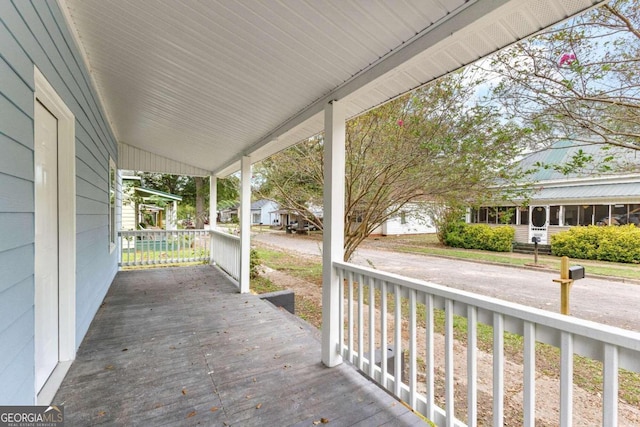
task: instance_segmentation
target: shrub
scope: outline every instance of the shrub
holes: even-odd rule
[[[552,253],[557,256],[566,256],[579,259],[590,259],[617,262],[632,263],[640,263],[640,228],[631,224],[617,227],[610,226],[606,227],[599,226],[573,227],[567,231],[551,236],[551,245]]]
[[[261,260],[258,251],[254,249],[250,249],[250,278],[253,279],[257,278],[259,275],[259,267],[261,263]]]
[[[515,230],[508,226],[492,227],[482,224],[476,224],[472,225],[461,222],[449,223],[444,231],[444,244],[448,246],[469,249],[477,249],[501,252],[509,252],[512,248],[512,244],[515,234]]]

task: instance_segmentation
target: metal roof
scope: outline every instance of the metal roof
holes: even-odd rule
[[[256,161],[322,131],[324,105],[333,99],[343,100],[349,117],[356,115],[594,5],[600,0],[349,0],[181,0],[58,0],[85,60],[120,147],[119,168],[163,172],[180,171],[193,174],[215,173],[221,175],[237,171],[240,158],[250,154]]]
[[[520,168],[524,170],[536,169],[535,164],[539,163],[550,166],[549,168],[539,168],[527,178],[532,182],[541,182],[553,180],[565,180],[574,178],[604,176],[629,172],[636,172],[640,170],[640,151],[628,149],[622,147],[610,146],[596,143],[590,144],[582,142],[578,143],[571,141],[563,140],[555,143],[546,149],[530,154],[520,162]],[[570,163],[573,157],[580,151],[593,158],[593,162],[587,164],[583,170],[579,170],[565,174],[552,167],[556,165],[565,165]],[[599,170],[602,160],[609,156],[613,159],[606,164],[611,167],[611,171],[605,171]]]
[[[552,201],[557,203],[574,201],[582,203],[586,201],[596,202],[599,200],[603,202],[612,203],[618,201],[632,201],[636,202],[640,200],[640,177],[638,182],[614,183],[603,183],[552,187],[544,187],[539,190],[531,198],[537,202],[548,201]]]
[[[161,199],[173,200],[178,201],[182,201],[182,197],[169,193],[153,189],[142,187],[135,187],[135,191],[140,192],[141,192],[152,195],[152,196],[156,196]]]

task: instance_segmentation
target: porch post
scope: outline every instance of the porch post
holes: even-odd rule
[[[214,175],[210,175],[210,192],[209,215],[209,220],[210,230],[214,230],[216,226],[217,216],[217,177]]]
[[[210,177],[210,186],[209,209],[209,240],[210,260],[210,264],[215,264],[214,255],[214,235],[211,231],[216,229],[217,213],[217,179],[215,175],[211,174]]]
[[[250,239],[251,225],[250,221],[251,209],[251,158],[248,156],[243,156],[241,162],[241,180],[240,215],[240,242],[241,246],[240,251],[240,293],[249,293],[250,267]]]
[[[333,265],[333,261],[343,261],[344,253],[344,209],[345,187],[345,117],[344,106],[338,101],[333,101],[325,107],[324,169],[323,224],[323,254],[322,337],[322,361],[327,367],[332,367],[342,363],[342,358],[338,351],[340,343],[338,341],[339,332],[343,320],[339,318],[339,289],[341,285]]]

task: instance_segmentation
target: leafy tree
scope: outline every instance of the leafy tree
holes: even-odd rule
[[[535,141],[552,142],[559,139],[568,139],[579,142],[618,146],[636,150],[640,148],[640,0],[614,0],[605,5],[523,41],[493,56],[491,60],[481,63],[485,70],[498,78],[492,93],[493,101],[502,104],[510,116],[535,132]]]
[[[458,72],[353,119],[347,123],[346,153],[345,244],[345,260],[349,259],[357,247],[366,237],[386,220],[398,214],[409,202],[422,201],[443,204],[478,203],[495,196],[516,178],[511,166],[515,157],[520,153],[519,130],[509,123],[504,123],[495,107],[475,103],[475,92],[479,83],[471,72]],[[275,155],[265,161],[255,170],[260,176],[260,189],[261,196],[275,198],[283,208],[299,212],[308,220],[321,228],[321,221],[313,216],[313,206],[321,206],[323,182],[323,137],[319,136]]]

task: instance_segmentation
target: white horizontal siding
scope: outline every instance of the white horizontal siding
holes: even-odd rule
[[[118,150],[119,154],[118,161],[118,168],[122,170],[127,170],[151,172],[168,174],[194,176],[209,176],[210,172],[206,170],[173,160],[167,158],[150,152],[139,149],[123,143],[118,143]]]

